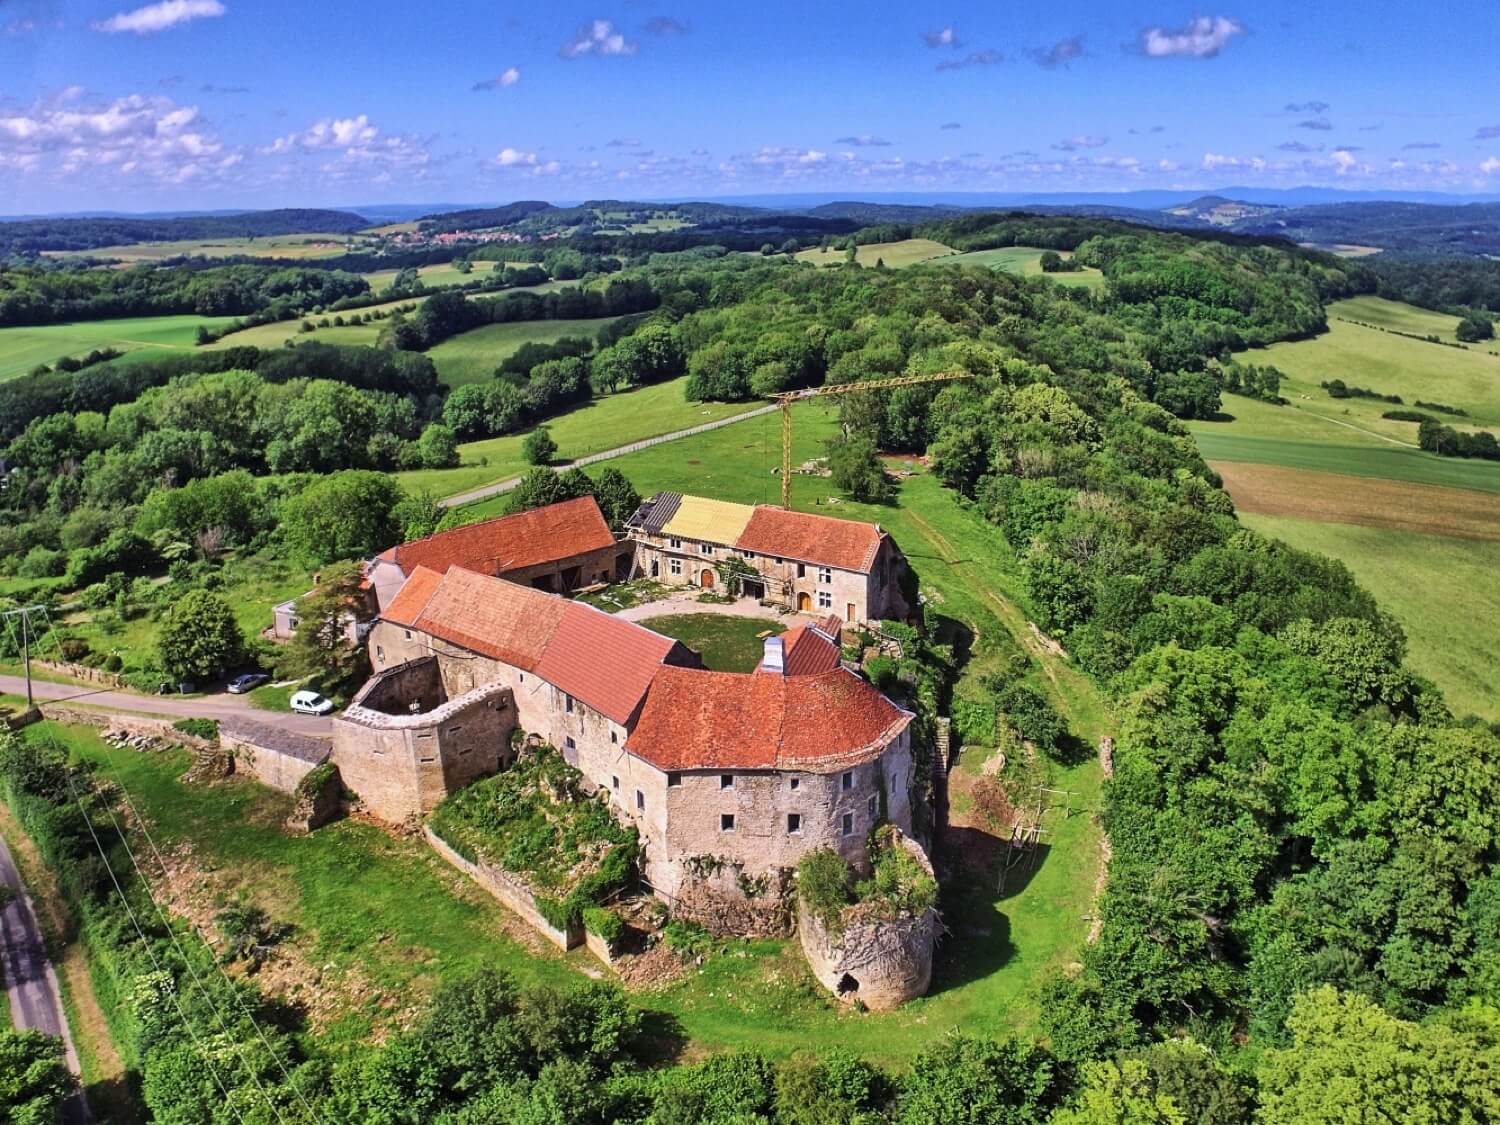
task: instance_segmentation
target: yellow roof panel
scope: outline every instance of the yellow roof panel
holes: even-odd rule
[[[739,538],[754,512],[751,506],[684,495],[676,512],[662,530],[670,536],[711,542],[726,545],[733,545]]]

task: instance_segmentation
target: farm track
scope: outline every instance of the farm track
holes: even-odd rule
[[[553,471],[558,473],[626,455],[669,442],[708,432],[777,410],[777,405],[768,405],[703,424],[649,438],[552,466]],[[512,490],[523,478],[516,476],[440,499],[437,503],[443,507],[461,507]]]

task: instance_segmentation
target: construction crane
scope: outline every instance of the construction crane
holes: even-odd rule
[[[857,381],[781,393],[771,396],[779,406],[782,426],[781,506],[789,510],[791,505],[792,447],[792,406],[795,402],[820,397],[968,379],[975,377],[970,372],[956,371],[939,373]]]

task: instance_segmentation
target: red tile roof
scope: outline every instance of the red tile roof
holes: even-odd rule
[[[838,668],[841,660],[841,651],[818,627],[804,624],[796,626],[782,634],[784,675],[797,676],[822,673]],[[766,672],[763,665],[756,670]]]
[[[456,567],[449,569],[412,626],[455,645],[525,670],[534,669],[540,661],[569,603],[560,597]]]
[[[814,675],[788,676],[715,672],[666,666],[656,673],[637,723],[625,747],[660,770],[707,769],[794,769],[828,772],[872,759],[911,722],[912,715],[894,705],[868,682],[844,669]]]
[[[381,615],[385,619],[407,627],[414,624],[442,580],[442,574],[419,565],[410,575]]]
[[[739,549],[857,572],[866,573],[872,568],[884,534],[875,524],[796,512],[770,506],[757,506],[748,523],[733,546]]]
[[[420,565],[443,574],[451,566],[493,575],[568,558],[613,545],[615,540],[593,496],[587,496],[454,529],[390,548],[378,557],[395,562],[407,576]]]
[[[566,602],[564,614],[534,673],[617,723],[624,725],[635,711],[653,679],[667,659],[688,660],[687,650],[678,642],[579,602]]]

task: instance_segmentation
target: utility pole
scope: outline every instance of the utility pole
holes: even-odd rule
[[[26,694],[28,711],[34,708],[32,681],[30,669],[29,647],[31,638],[30,615],[34,613],[46,614],[46,607],[38,604],[0,612],[0,617],[9,625],[12,618],[20,619],[20,636],[26,685]]]

